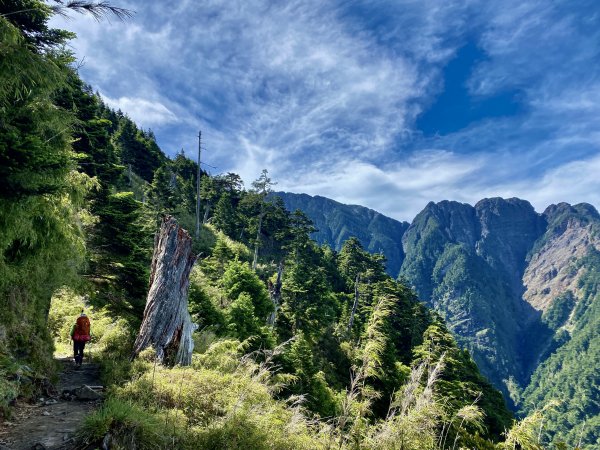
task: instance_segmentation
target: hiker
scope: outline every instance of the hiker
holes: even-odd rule
[[[81,315],[77,319],[75,324],[72,326],[70,335],[74,344],[74,358],[76,366],[80,367],[82,364],[85,345],[91,339],[90,332],[90,321],[82,308]]]

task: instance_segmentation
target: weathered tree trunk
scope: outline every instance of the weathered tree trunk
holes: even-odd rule
[[[192,253],[192,240],[188,232],[180,227],[174,218],[167,216],[163,218],[161,227],[155,238],[155,247],[151,266],[150,285],[143,320],[134,347],[133,358],[149,346],[153,346],[159,361],[162,363],[190,365],[193,346],[192,334],[197,327],[191,320],[188,310],[189,275],[196,258]]]
[[[268,319],[268,325],[272,327],[274,325],[281,300],[282,275],[283,269],[283,263],[282,261],[279,263],[277,277],[275,285],[273,285],[269,282],[270,283],[269,290],[270,297],[274,308]]]
[[[260,236],[264,214],[264,207],[261,207],[261,214],[260,212],[258,227],[257,231],[255,244],[253,261],[252,266],[252,271],[256,271],[257,262],[258,258],[258,252],[259,248]]]
[[[359,299],[359,290],[360,274],[356,274],[355,287],[355,296],[353,305],[349,321],[348,328],[348,333],[350,333],[352,328],[356,311]]]
[[[204,214],[202,223],[205,224],[207,223],[209,214],[211,208],[211,204],[209,203],[207,203]]]

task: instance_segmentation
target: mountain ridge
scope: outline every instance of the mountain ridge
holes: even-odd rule
[[[386,216],[374,210],[358,205],[346,205],[323,196],[311,196],[307,194],[297,194],[282,192],[275,192],[271,194],[282,198],[287,209],[291,211],[301,209],[310,217],[318,231],[310,236],[320,244],[328,244],[332,249],[339,251],[346,240],[353,236],[358,237],[365,249],[372,253],[382,252],[386,257],[388,273],[397,278],[404,256],[401,239],[381,233],[384,227],[389,227],[395,233],[403,234],[409,226],[408,222],[401,222]],[[308,204],[312,205],[306,210]]]

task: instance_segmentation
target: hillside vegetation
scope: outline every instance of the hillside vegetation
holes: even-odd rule
[[[564,399],[549,416],[546,438],[556,443],[566,442],[571,446],[600,445],[597,423],[599,411],[595,402],[599,383],[594,371],[599,365],[596,343],[598,312],[595,306],[600,295],[597,284],[593,280],[600,267],[597,255],[600,250],[600,216],[594,207],[588,204],[569,205],[565,203],[550,206],[541,214],[534,211],[528,202],[518,199],[484,199],[474,206],[450,201],[428,204],[405,230],[401,223],[388,218],[395,226],[379,228],[372,234],[357,231],[363,217],[378,215],[363,207],[342,205],[327,199],[296,194],[283,194],[286,204],[296,206],[321,223],[326,232],[312,235],[331,245],[343,245],[343,237],[353,232],[368,246],[373,238],[383,242],[403,241],[400,278],[416,290],[418,296],[442,316],[461,347],[469,350],[483,374],[503,393],[509,406],[523,415],[530,414],[536,408],[553,404],[553,399]],[[383,255],[398,255],[397,250],[382,246]]]

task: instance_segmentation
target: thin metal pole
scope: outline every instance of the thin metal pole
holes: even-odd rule
[[[198,161],[197,182],[196,205],[196,223],[195,236],[199,238],[200,230],[200,189],[201,183],[200,185],[201,171],[201,131],[199,131],[198,138],[199,142],[198,147]]]

